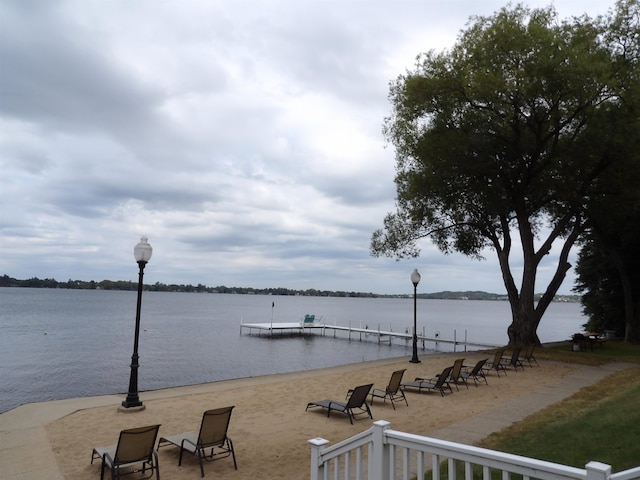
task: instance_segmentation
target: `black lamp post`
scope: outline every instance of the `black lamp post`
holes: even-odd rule
[[[138,293],[137,298],[136,321],[135,326],[134,347],[131,362],[131,367],[129,387],[127,398],[122,403],[122,407],[126,408],[139,407],[143,407],[143,403],[140,401],[138,393],[138,370],[139,366],[138,357],[138,346],[140,323],[141,301],[142,297],[144,268],[150,259],[152,254],[152,247],[149,245],[147,237],[142,237],[140,241],[134,248],[134,256],[139,267]]]
[[[415,268],[411,275],[411,281],[414,287],[414,314],[413,337],[413,352],[412,359],[409,361],[412,363],[420,363],[417,352],[417,287],[419,283],[421,278],[420,273]]]

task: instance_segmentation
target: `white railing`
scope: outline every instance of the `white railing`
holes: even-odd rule
[[[457,467],[462,468],[465,480],[473,480],[475,467],[477,479],[481,472],[483,480],[490,480],[493,472],[499,472],[502,480],[509,480],[513,474],[522,476],[523,480],[539,479],[544,480],[629,480],[640,479],[640,467],[612,474],[610,466],[599,462],[590,462],[582,469],[437,439],[392,430],[388,421],[376,421],[370,429],[327,448],[329,441],[322,438],[311,439],[311,480],[396,480],[423,479],[426,472],[430,470],[432,474],[427,478],[440,479],[443,474],[450,480],[457,480]],[[445,473],[443,466],[446,460]]]
[[[628,470],[615,473],[610,476],[610,480],[635,480],[640,479],[640,466]]]

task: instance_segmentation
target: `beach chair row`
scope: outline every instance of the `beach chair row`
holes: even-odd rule
[[[231,415],[234,405],[210,410],[204,412],[199,432],[188,432],[172,436],[160,437],[156,446],[160,425],[152,425],[122,430],[119,436],[118,443],[107,447],[93,447],[91,464],[97,459],[101,459],[101,480],[105,479],[105,471],[109,471],[112,479],[121,478],[121,476],[139,472],[160,478],[159,472],[158,451],[161,447],[174,446],[180,449],[178,466],[182,465],[182,458],[185,451],[198,457],[202,477],[205,476],[203,461],[209,461],[232,457],[236,471],[237,465],[232,439],[227,435]]]
[[[487,358],[479,360],[474,366],[464,365],[465,358],[456,359],[453,365],[447,367],[433,377],[416,377],[413,381],[401,382],[406,369],[397,370],[393,372],[386,388],[382,389],[375,388],[373,384],[364,384],[348,390],[345,401],[326,399],[309,402],[305,409],[322,408],[327,410],[327,418],[334,411],[345,413],[352,424],[354,420],[364,417],[373,418],[370,407],[373,403],[375,398],[382,398],[384,403],[388,399],[395,411],[396,403],[404,401],[408,407],[405,389],[414,390],[420,393],[424,391],[439,391],[442,397],[447,393],[453,393],[452,384],[459,391],[458,385],[463,385],[468,389],[469,382],[473,381],[476,388],[480,383],[488,384],[487,373],[496,372],[498,378],[502,372],[505,376],[510,368],[517,372],[519,368],[524,370],[525,361],[529,366],[538,365],[534,355],[534,345],[525,348],[517,347],[513,349],[510,355],[506,353],[506,349],[500,349],[495,352],[493,360]]]

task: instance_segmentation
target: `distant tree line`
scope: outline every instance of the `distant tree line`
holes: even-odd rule
[[[412,297],[412,294],[377,294],[369,292],[353,292],[310,289],[304,290],[295,290],[282,287],[274,288],[229,287],[225,286],[209,287],[205,285],[166,284],[157,282],[151,285],[144,285],[145,291],[201,293],[247,294],[267,295],[344,297],[383,298]],[[40,279],[36,277],[25,280],[15,279],[5,274],[0,279],[0,287],[18,287],[43,288],[105,290],[137,290],[137,282],[104,280],[99,282],[94,281],[72,280],[61,282],[54,279]],[[416,296],[421,299],[477,300],[506,300],[506,295],[479,291],[443,291],[432,293],[420,293]],[[556,300],[566,302],[577,302],[579,297],[575,295],[559,295]]]
[[[372,293],[337,291],[309,289],[305,290],[295,290],[282,287],[261,289],[248,287],[233,287],[221,286],[211,287],[201,284],[196,285],[184,284],[166,284],[158,282],[154,284],[144,284],[145,291],[172,292],[206,293],[247,294],[274,295],[330,296],[335,297],[382,297],[387,296]],[[58,281],[51,278],[42,279],[35,277],[23,280],[13,278],[5,274],[0,279],[0,287],[19,287],[73,289],[108,290],[137,290],[138,286],[137,282],[130,281],[121,281],[103,280],[98,282],[79,280]]]

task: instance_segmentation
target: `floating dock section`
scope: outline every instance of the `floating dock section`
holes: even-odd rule
[[[283,335],[298,336],[313,334],[318,334],[322,336],[332,335],[336,339],[340,333],[346,336],[349,341],[355,340],[364,341],[374,341],[379,344],[386,343],[392,345],[392,339],[403,340],[408,343],[414,338],[411,332],[395,332],[391,330],[382,330],[379,325],[377,329],[347,326],[329,325],[322,323],[293,322],[285,323],[240,323],[240,335],[244,332],[250,334],[265,335],[269,337],[276,335],[283,336]],[[458,340],[456,330],[453,331],[453,339],[443,339],[437,333],[435,337],[426,337],[423,327],[423,333],[417,335],[418,342],[422,343],[422,349],[426,349],[426,343],[451,345],[454,353],[459,347],[466,351],[469,346],[474,350],[481,348],[495,348],[499,346],[472,342],[467,340],[467,333],[465,329],[463,340]]]

